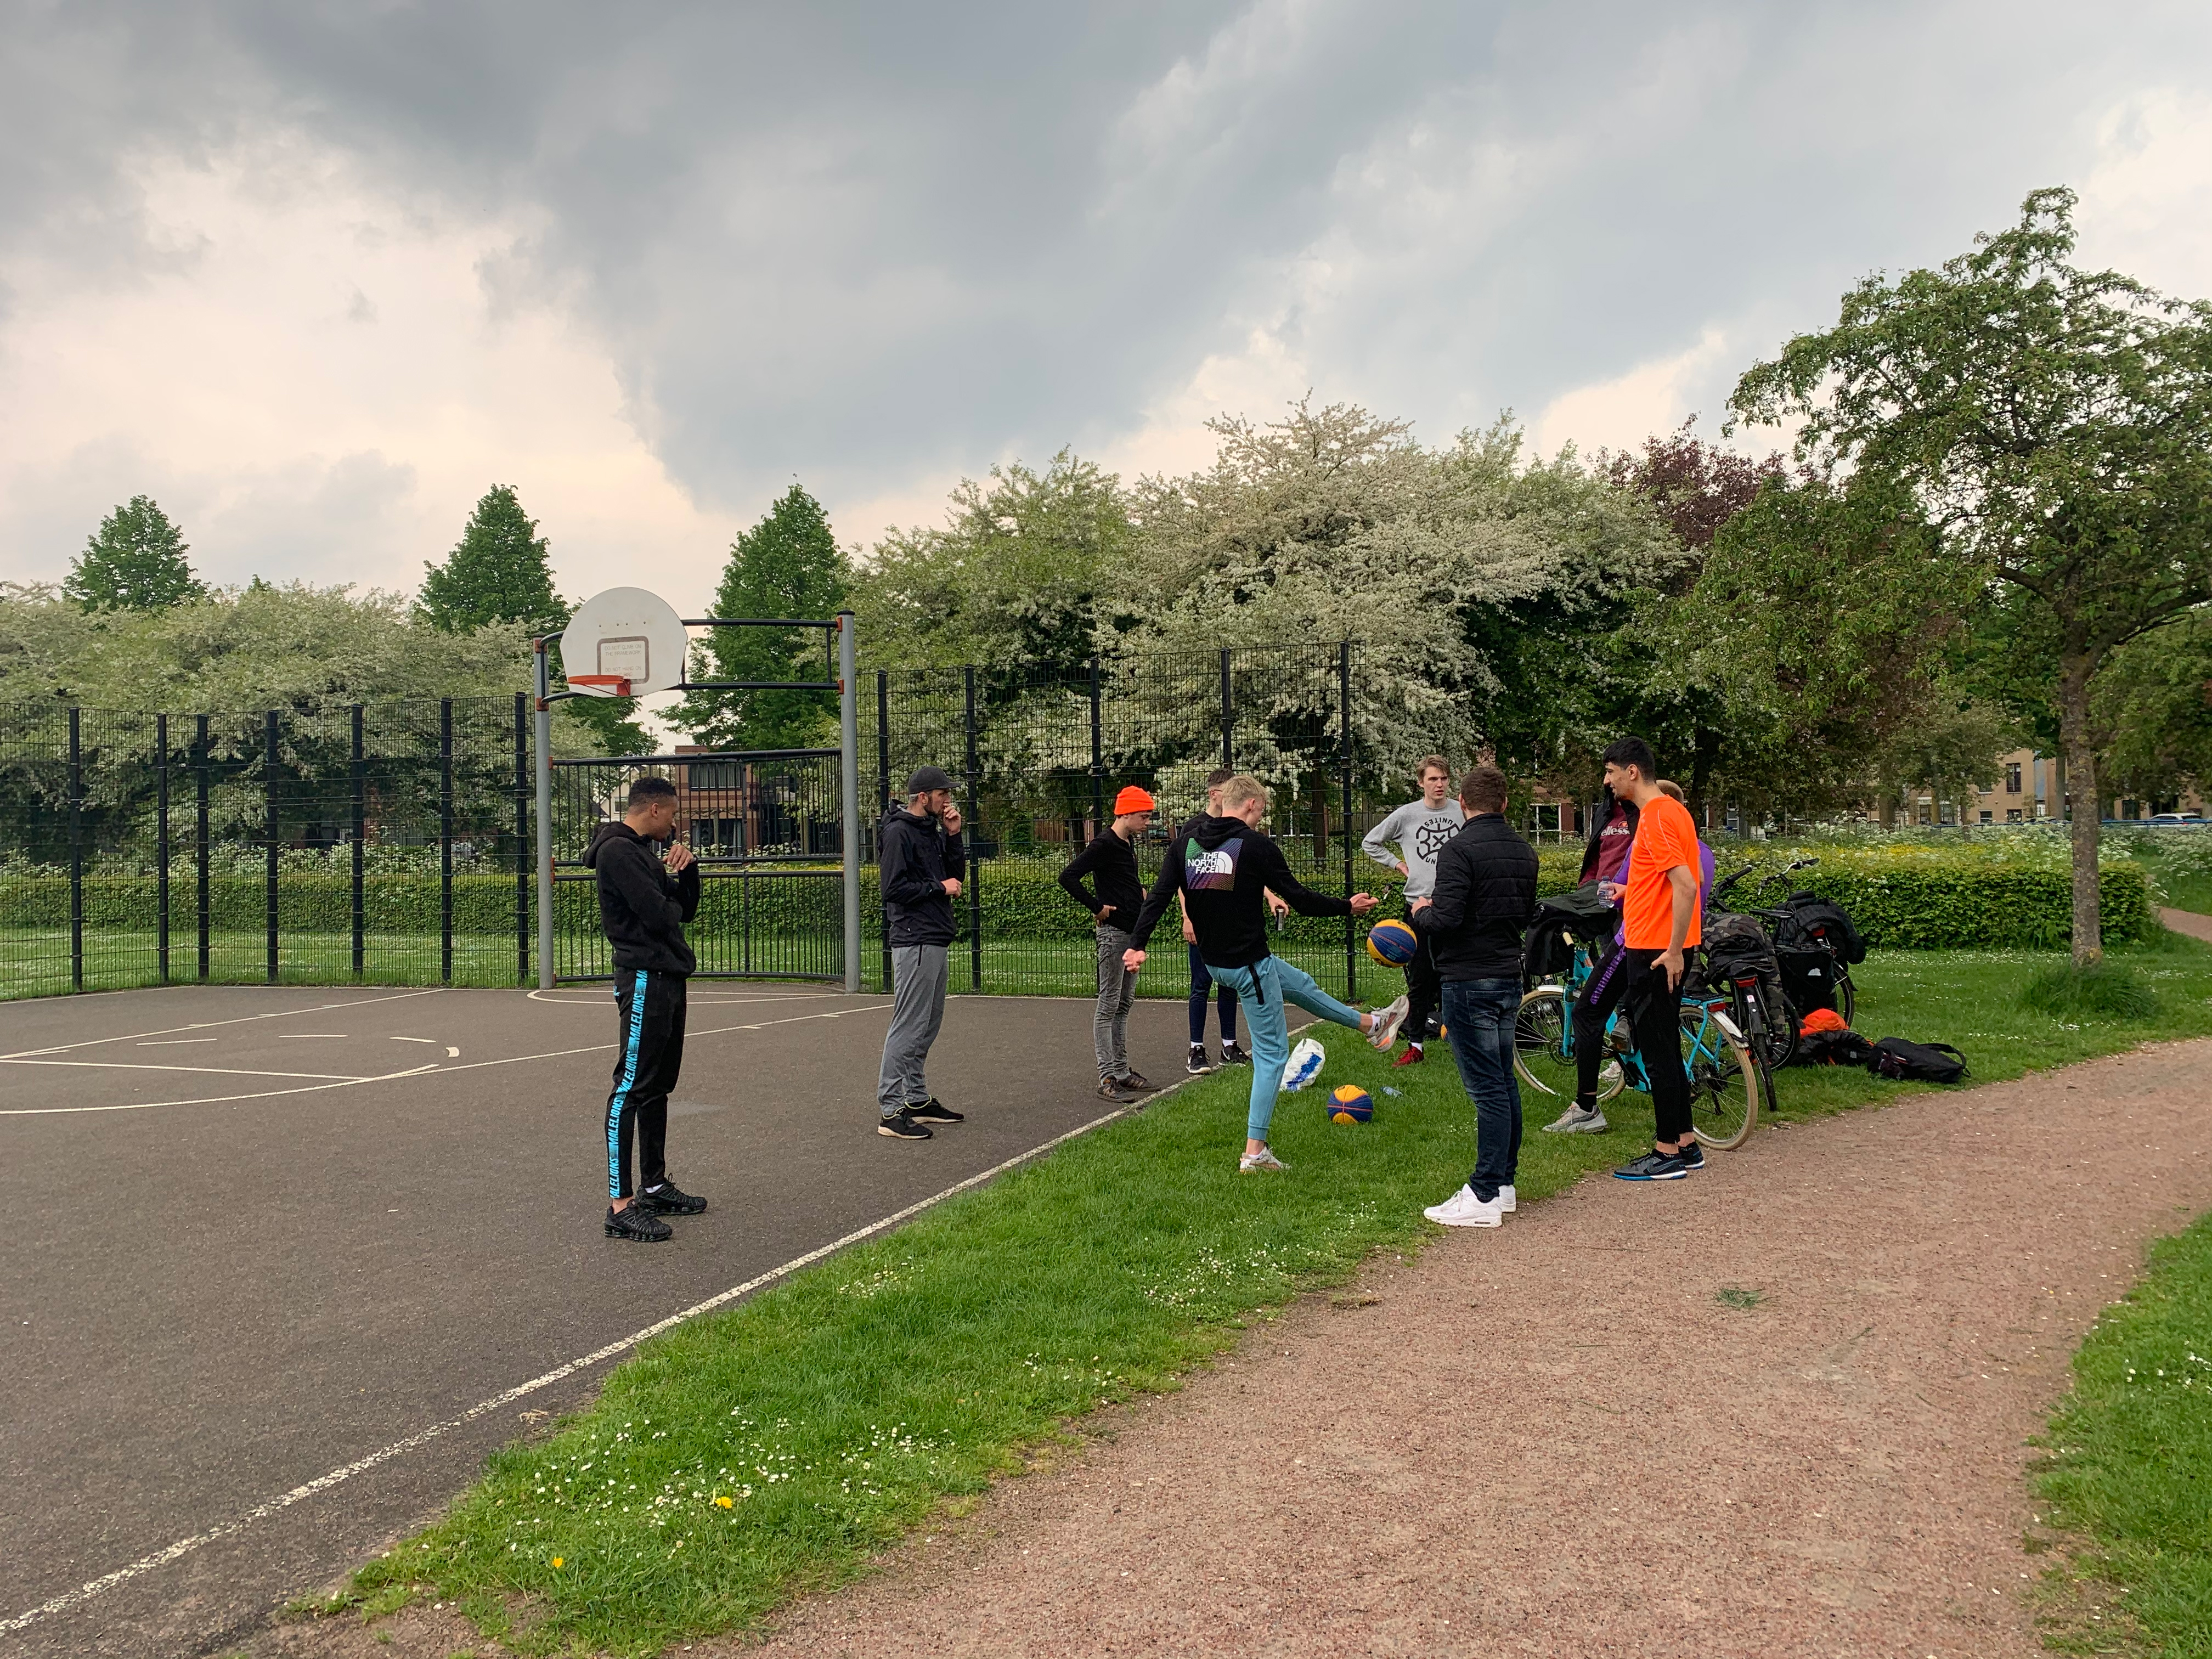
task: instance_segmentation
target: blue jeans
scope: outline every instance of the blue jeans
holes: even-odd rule
[[[1250,1030],[1253,1072],[1248,1113],[1248,1139],[1266,1142],[1289,1054],[1285,1003],[1294,1003],[1324,1019],[1358,1029],[1362,1015],[1324,993],[1310,975],[1289,963],[1271,956],[1253,967],[1226,968],[1208,964],[1208,971],[1218,983],[1233,989],[1243,1005]]]
[[[1522,1106],[1514,1066],[1514,1029],[1522,988],[1516,978],[1445,982],[1441,1000],[1451,1048],[1465,1089],[1477,1107],[1478,1160],[1468,1182],[1477,1199],[1487,1202],[1496,1198],[1499,1187],[1515,1183],[1522,1128]]]

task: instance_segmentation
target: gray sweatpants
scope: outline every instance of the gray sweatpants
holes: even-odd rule
[[[1108,924],[1097,927],[1097,1004],[1094,1018],[1094,1049],[1102,1080],[1125,1076],[1128,1072],[1127,1034],[1128,1017],[1136,994],[1136,975],[1123,968],[1122,955],[1131,946],[1131,935],[1126,930]]]
[[[948,981],[949,947],[942,945],[895,946],[892,951],[894,1009],[885,1040],[879,1081],[878,1101],[884,1116],[895,1115],[904,1105],[921,1103],[932,1097],[926,1079],[927,1057],[941,1026]]]

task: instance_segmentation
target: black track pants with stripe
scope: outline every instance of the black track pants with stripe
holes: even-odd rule
[[[623,1199],[665,1181],[665,1146],[668,1097],[678,1080],[682,1060],[686,1012],[686,979],[684,975],[641,970],[618,970],[614,983],[619,1024],[619,1039],[605,1125],[611,1199]]]

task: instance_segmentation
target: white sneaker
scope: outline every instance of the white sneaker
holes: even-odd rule
[[[1387,1050],[1394,1045],[1401,1025],[1409,1012],[1409,996],[1402,994],[1381,1010],[1376,1011],[1376,1022],[1367,1039],[1376,1050]]]
[[[1485,1203],[1477,1199],[1469,1187],[1464,1185],[1443,1203],[1423,1211],[1425,1218],[1443,1225],[1459,1227],[1495,1227],[1501,1224],[1504,1212],[1498,1200]]]
[[[1517,1198],[1515,1187],[1511,1184],[1504,1184],[1499,1188],[1497,1201],[1502,1212],[1510,1213],[1517,1210]]]
[[[1608,1127],[1602,1111],[1595,1106],[1586,1109],[1577,1104],[1571,1104],[1557,1120],[1543,1127],[1547,1132],[1565,1133],[1604,1132]]]
[[[1267,1172],[1286,1172],[1289,1167],[1277,1159],[1269,1147],[1263,1146],[1258,1152],[1243,1154],[1240,1157],[1239,1173]]]

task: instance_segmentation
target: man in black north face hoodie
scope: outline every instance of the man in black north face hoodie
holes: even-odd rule
[[[906,1140],[929,1139],[933,1126],[961,1122],[965,1115],[945,1106],[930,1092],[926,1074],[927,1054],[941,1026],[947,988],[949,949],[957,932],[952,902],[960,894],[966,869],[962,816],[953,799],[951,777],[940,768],[925,764],[906,781],[909,805],[888,811],[878,830],[878,866],[886,936],[892,959],[894,1006],[879,1071],[878,1133]]]
[[[673,840],[678,794],[667,779],[648,775],[632,783],[623,818],[600,825],[582,860],[594,872],[605,933],[612,946],[620,1038],[605,1122],[611,1205],[605,1218],[605,1235],[634,1242],[661,1242],[672,1236],[663,1215],[700,1213],[707,1200],[683,1192],[666,1176],[665,1148],[667,1098],[679,1075],[685,1024],[687,981],[696,963],[682,929],[696,915],[701,896],[699,871],[686,847],[672,845],[663,858],[659,848]],[[635,1128],[635,1167],[630,1150]]]

